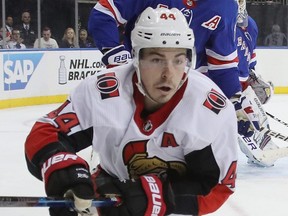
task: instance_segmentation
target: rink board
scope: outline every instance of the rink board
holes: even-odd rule
[[[0,109],[14,107],[55,103],[63,102],[72,89],[76,87],[79,83],[87,77],[96,74],[105,67],[101,62],[102,53],[96,49],[59,49],[43,50],[27,49],[29,50],[14,51],[6,50],[0,52],[0,66],[2,73],[0,76]],[[285,72],[288,58],[288,49],[263,49],[257,49],[257,70],[262,76],[266,80],[272,81],[275,87],[275,94],[288,94],[288,74]]]

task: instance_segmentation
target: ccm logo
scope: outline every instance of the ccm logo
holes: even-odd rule
[[[156,216],[160,213],[162,205],[161,198],[160,190],[154,178],[150,176],[144,176],[144,177],[148,183],[150,191],[151,191],[152,201],[153,206],[152,208],[152,212],[151,216]]]
[[[44,176],[44,174],[51,166],[56,164],[60,162],[70,160],[68,159],[74,160],[76,161],[78,157],[77,155],[71,154],[60,154],[53,156],[50,158],[43,164],[42,169],[42,176]]]

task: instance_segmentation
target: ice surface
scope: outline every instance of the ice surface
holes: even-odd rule
[[[288,158],[283,158],[276,161],[275,166],[270,168],[263,168],[247,165],[245,156],[239,151],[238,176],[236,192],[229,199],[216,213],[210,214],[212,216],[288,216]],[[24,141],[32,126],[35,120],[39,117],[58,107],[59,103],[50,105],[44,105],[0,110],[0,140],[1,144],[0,159],[0,196],[45,196],[43,183],[33,177],[27,170],[24,155]],[[265,107],[266,111],[274,115],[284,121],[288,123],[288,95],[275,95]],[[0,208],[0,216],[48,216],[48,208]],[[284,134],[288,135],[288,128],[270,118],[271,128]],[[90,155],[90,149],[80,153],[83,157],[88,158]],[[283,146],[288,145],[288,143],[275,139],[278,145]]]

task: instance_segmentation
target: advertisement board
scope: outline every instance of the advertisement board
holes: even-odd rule
[[[98,50],[92,50],[86,49],[84,50],[79,49],[75,50],[44,50],[18,51],[1,52],[0,67],[2,70],[0,81],[0,107],[13,107],[20,99],[25,106],[25,101],[33,100],[35,104],[39,98],[52,100],[50,99],[53,98],[57,101],[60,95],[66,97],[69,92],[87,77],[95,74],[105,67],[101,61],[102,53]]]
[[[19,51],[4,50],[0,52],[0,108],[7,108],[11,107],[53,103],[63,102],[72,89],[76,87],[85,78],[93,75],[100,71],[105,67],[101,61],[102,53],[96,49],[70,49],[38,50],[32,49]],[[277,49],[260,48],[256,50],[257,52],[257,60],[256,71],[267,81],[272,81],[275,87],[275,93],[288,94],[288,76],[287,69],[288,49],[283,48]]]

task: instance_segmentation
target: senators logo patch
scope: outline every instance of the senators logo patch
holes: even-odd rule
[[[137,178],[142,175],[149,174],[158,174],[164,171],[171,170],[175,170],[175,172],[182,176],[186,171],[186,167],[185,163],[178,161],[165,161],[160,158],[156,156],[148,157],[147,146],[149,140],[139,140],[141,141],[136,141],[128,143],[124,148],[122,154],[124,163],[127,167],[130,178]]]
[[[111,72],[113,73],[108,73],[97,77],[98,79],[96,85],[96,87],[100,93],[102,99],[105,99],[113,97],[118,97],[119,95],[119,89],[118,91],[119,86],[119,82],[116,76],[115,77],[115,73]]]
[[[206,107],[212,111],[217,114],[223,109],[225,108],[227,104],[226,103],[226,98],[215,90],[214,89],[210,89],[212,90],[207,94],[207,98],[203,104]]]

